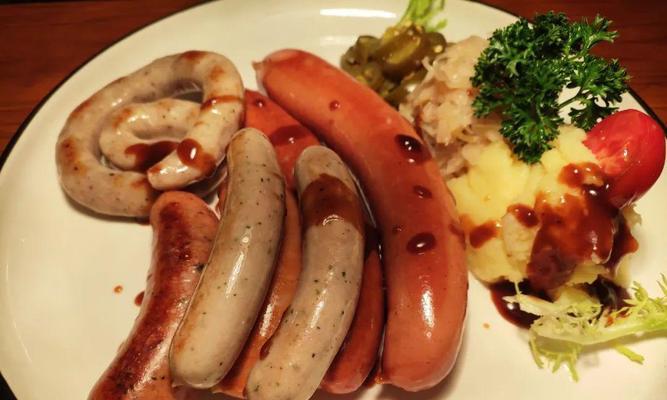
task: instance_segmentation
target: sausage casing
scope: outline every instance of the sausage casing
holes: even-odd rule
[[[345,160],[360,180],[381,233],[382,252],[387,290],[388,313],[382,354],[382,380],[407,390],[416,391],[434,386],[450,372],[455,362],[461,342],[467,299],[467,271],[461,230],[452,197],[440,176],[438,168],[421,139],[412,126],[372,90],[360,84],[340,70],[314,55],[298,50],[281,50],[266,57],[257,67],[258,79],[270,97],[302,123],[310,128]]]
[[[315,392],[344,339],[352,320],[359,294],[363,264],[363,215],[360,201],[353,181],[346,167],[334,152],[321,146],[312,146],[303,151],[297,162],[295,170],[304,227],[303,266],[296,294],[276,333],[265,346],[262,359],[252,369],[246,387],[246,393],[249,399],[297,400],[309,398]]]
[[[201,51],[190,51],[163,57],[124,77],[119,78],[98,91],[78,106],[69,116],[59,136],[56,148],[56,163],[61,185],[70,198],[85,207],[98,213],[117,216],[147,217],[151,206],[161,191],[183,189],[210,176],[221,162],[232,134],[238,129],[243,111],[243,87],[240,76],[231,61],[219,54]],[[132,103],[145,103],[177,94],[186,83],[195,83],[203,90],[204,102],[200,105],[196,121],[173,151],[145,171],[121,170],[107,166],[100,156],[99,132],[107,122],[116,125],[125,123],[123,117],[113,113]]]
[[[154,233],[152,261],[147,286],[139,315],[128,338],[123,344],[115,358],[91,391],[88,400],[130,400],[177,399],[177,393],[173,389],[168,363],[168,352],[170,343],[200,277],[201,270],[209,255],[218,224],[217,218],[204,202],[193,194],[182,192],[167,192],[158,198],[151,211],[150,220]]]
[[[212,391],[221,392],[235,397],[242,398],[250,370],[260,358],[261,349],[276,331],[283,316],[292,301],[297,285],[301,268],[301,229],[300,218],[297,203],[291,191],[286,191],[286,213],[283,239],[272,282],[258,318],[245,346],[232,368],[224,378]]]
[[[307,128],[303,126],[278,105],[267,97],[255,91],[246,90],[244,98],[245,102],[245,126],[255,128],[265,133],[275,148],[280,165],[288,188],[294,189],[294,166],[298,157],[304,149],[310,146],[319,144],[317,137]]]
[[[186,314],[175,336],[170,353],[170,365],[175,384],[183,384],[196,388],[210,388],[222,379],[232,367],[242,348],[256,320],[271,281],[280,243],[285,212],[284,184],[272,145],[261,132],[247,127],[234,135],[227,151],[228,171],[229,175],[225,203],[220,225],[210,257]]]
[[[358,389],[366,380],[376,364],[378,357],[384,328],[385,316],[384,292],[380,258],[376,248],[369,248],[367,243],[366,248],[368,249],[365,261],[360,296],[352,324],[344,341],[338,353],[329,368],[320,386],[325,391],[338,394],[351,393]]]
[[[258,92],[246,90],[244,95],[245,107],[245,126],[255,128],[265,133],[275,148],[278,161],[286,181],[286,217],[282,244],[271,286],[254,327],[242,351],[229,372],[221,382],[212,389],[213,392],[221,392],[234,397],[242,397],[250,370],[259,359],[262,347],[276,331],[284,313],[293,299],[301,269],[301,226],[299,212],[293,192],[294,188],[293,170],[297,158],[304,148],[319,143],[314,135],[272,101]],[[221,191],[221,200],[225,196]]]

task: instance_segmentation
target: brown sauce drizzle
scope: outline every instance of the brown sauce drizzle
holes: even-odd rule
[[[469,241],[472,247],[478,248],[485,244],[489,240],[497,236],[498,232],[498,227],[495,221],[488,221],[483,224],[475,227],[470,231],[469,236]]]
[[[407,135],[401,134],[395,135],[395,141],[399,148],[410,164],[418,164],[422,163],[427,160],[431,157],[429,152],[425,149],[423,144],[416,138]]]
[[[301,195],[301,207],[303,219],[303,225],[304,229],[314,226],[323,226],[334,220],[344,220],[352,224],[360,233],[364,233],[363,225],[364,221],[361,204],[357,195],[344,183],[339,179],[327,174],[322,174],[308,185]]]
[[[200,107],[202,111],[213,107],[218,104],[233,102],[242,102],[242,100],[239,96],[231,95],[225,95],[223,96],[219,96],[213,97],[202,103]]]
[[[605,264],[606,267],[613,271],[615,270],[623,256],[637,251],[639,247],[638,241],[633,237],[625,219],[620,217],[619,219],[618,229],[614,236],[614,244],[609,259]]]
[[[627,290],[617,285],[611,281],[602,277],[598,277],[593,283],[587,286],[587,290],[589,294],[596,297],[604,307],[614,310],[617,310],[626,305],[625,300],[631,298]]]
[[[436,246],[436,238],[432,233],[428,232],[422,232],[413,236],[408,242],[406,247],[409,252],[415,254],[419,255],[423,254],[432,249]]]
[[[137,294],[134,300],[134,304],[137,306],[141,306],[142,305],[145,293],[146,292],[142,291],[141,292]]]
[[[570,277],[578,264],[595,256],[599,263],[607,263],[611,258],[614,248],[622,244],[623,240],[616,240],[623,218],[618,209],[609,202],[606,195],[607,190],[606,177],[597,165],[590,163],[570,164],[563,168],[559,176],[560,181],[572,187],[580,190],[581,196],[565,194],[562,201],[556,205],[548,204],[540,193],[536,202],[536,211],[542,224],[535,239],[527,272],[532,285],[539,289],[553,289],[565,283]],[[629,245],[617,250],[615,256],[617,260],[635,246]]]
[[[534,209],[525,205],[521,204],[515,204],[508,207],[507,211],[513,214],[518,221],[525,227],[530,228],[537,226],[539,223],[539,219]]]
[[[501,281],[490,286],[492,300],[496,308],[503,318],[515,325],[522,328],[529,328],[532,323],[538,318],[538,316],[525,312],[520,309],[518,304],[505,301],[503,298],[507,296],[512,296],[516,294],[514,283],[507,281]],[[531,286],[529,282],[524,280],[519,285],[521,293],[549,300],[549,297],[543,291],[537,291]]]
[[[301,125],[298,124],[294,125],[283,126],[279,128],[272,132],[269,136],[271,143],[275,146],[279,146],[296,143],[300,139],[310,136],[311,134],[308,129]]]
[[[539,317],[535,315],[522,311],[517,304],[505,301],[503,297],[516,295],[515,287],[513,283],[508,281],[501,281],[490,286],[492,300],[498,311],[504,319],[519,327],[527,329]],[[589,295],[596,297],[604,307],[608,309],[617,310],[625,306],[625,300],[631,298],[625,289],[602,277],[598,277],[592,284],[585,285],[585,288]],[[551,301],[551,299],[546,292],[537,290],[531,285],[529,281],[525,280],[519,284],[519,288],[522,294],[528,295]]]
[[[150,144],[138,143],[130,146],[125,149],[125,155],[134,155],[135,159],[134,165],[132,169],[136,171],[145,171],[153,165],[161,160],[177,148],[178,144],[177,142],[169,141],[161,141]]]
[[[197,141],[188,138],[180,142],[177,147],[177,153],[182,163],[188,166],[193,167],[207,174],[212,172],[215,168],[215,161],[212,156],[205,152]]]
[[[421,199],[432,198],[432,192],[427,188],[423,186],[419,185],[415,185],[413,188],[413,192]]]
[[[608,198],[608,188],[607,177],[595,163],[568,164],[562,169],[559,178],[561,182],[580,191],[579,195],[565,194],[557,205],[548,204],[542,193],[538,194],[534,209],[520,204],[507,207],[525,227],[534,227],[541,223],[534,242],[528,267],[528,279],[518,284],[522,293],[549,300],[546,290],[553,289],[568,281],[577,265],[595,256],[596,262],[603,264],[613,272],[623,256],[638,250],[638,243],[632,235],[624,217]],[[507,320],[520,327],[528,328],[538,316],[521,311],[517,305],[504,301],[502,297],[515,295],[514,283],[503,281],[490,286],[493,301],[500,314]],[[589,294],[596,297],[604,307],[614,309],[622,308],[629,297],[627,291],[605,278],[599,277],[591,284],[583,285]],[[475,248],[471,234],[471,243]]]

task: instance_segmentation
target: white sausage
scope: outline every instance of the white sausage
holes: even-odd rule
[[[211,255],[187,312],[175,336],[170,353],[170,365],[175,384],[184,384],[196,388],[210,388],[223,378],[235,361],[253,327],[271,281],[276,257],[279,249],[285,211],[284,181],[272,145],[260,131],[248,127],[238,132],[230,143],[227,155],[229,178],[226,199],[220,226]]]
[[[243,111],[243,88],[241,79],[233,64],[223,56],[212,52],[190,51],[161,58],[125,77],[119,79],[106,86],[81,104],[71,113],[59,137],[56,149],[56,160],[61,184],[65,192],[78,203],[98,213],[119,216],[147,216],[151,206],[161,190],[184,188],[211,175],[223,159],[225,149],[232,135],[239,127]],[[111,168],[101,162],[99,138],[102,127],[106,120],[115,110],[128,104],[147,102],[166,97],[178,92],[186,82],[193,82],[202,88],[204,99],[197,120],[177,149],[145,173],[133,171],[123,171]]]
[[[250,374],[246,387],[248,399],[294,400],[307,399],[314,393],[339,349],[352,321],[359,295],[364,254],[363,219],[361,204],[353,181],[347,168],[334,152],[322,146],[312,146],[303,151],[296,164],[295,171],[304,225],[303,269],[298,288],[292,304],[286,313],[277,332],[264,350],[265,357],[255,365]]]
[[[173,150],[197,121],[200,109],[199,104],[194,102],[170,98],[165,98],[154,102],[129,104],[116,110],[106,121],[102,129],[100,137],[100,149],[106,160],[119,169],[126,170],[144,171],[155,162],[154,157],[162,158]],[[223,162],[214,173],[205,179],[190,185],[183,189],[200,197],[205,197],[217,189],[226,176],[226,169]]]
[[[165,98],[154,102],[129,104],[116,110],[107,121],[102,129],[99,141],[101,153],[116,167],[123,170],[129,170],[144,171],[175,149],[187,131],[193,127],[199,115],[199,104],[188,101],[169,98]],[[159,157],[158,160],[142,160],[140,150],[154,146],[149,158]],[[164,144],[156,150],[155,144]]]

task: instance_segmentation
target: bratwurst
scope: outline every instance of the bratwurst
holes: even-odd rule
[[[247,399],[297,400],[310,398],[317,389],[343,341],[352,321],[359,295],[363,265],[364,249],[363,216],[362,205],[353,180],[347,168],[334,152],[322,146],[311,146],[303,151],[296,164],[295,173],[303,221],[303,258],[302,272],[294,298],[277,331],[263,349],[263,356],[251,371],[246,387]]]
[[[452,197],[440,176],[438,168],[422,140],[409,123],[371,89],[362,85],[344,72],[316,56],[300,50],[282,50],[271,54],[256,66],[258,79],[270,97],[322,139],[346,161],[360,181],[380,230],[387,291],[388,311],[382,358],[382,380],[410,391],[424,390],[439,383],[452,369],[459,350],[466,308],[468,283],[462,232]]]
[[[204,269],[203,275],[184,318],[175,336],[170,353],[170,364],[175,384],[180,385],[184,384],[196,388],[210,388],[220,381],[232,367],[254,325],[272,279],[275,262],[280,248],[285,214],[285,192],[284,183],[273,147],[266,137],[256,129],[245,128],[234,135],[227,152],[227,164],[229,175],[225,203],[218,232],[210,258]]]
[[[173,335],[185,312],[191,296],[199,280],[202,268],[207,260],[213,244],[218,223],[216,216],[201,199],[192,194],[183,192],[167,192],[159,197],[152,208],[150,219],[154,234],[152,262],[148,275],[147,287],[140,311],[128,339],[124,342],[115,358],[91,391],[88,400],[167,400],[179,398],[177,392],[172,389],[172,381],[168,363],[168,352]]]
[[[116,216],[146,217],[160,191],[182,189],[211,175],[223,159],[225,150],[233,133],[237,131],[240,125],[243,111],[243,87],[240,76],[232,63],[220,54],[198,51],[191,51],[161,58],[136,71],[109,84],[94,94],[75,109],[68,118],[56,144],[56,160],[61,185],[68,196],[81,205],[98,213]],[[106,165],[100,154],[100,131],[110,115],[120,108],[133,103],[144,103],[171,96],[182,91],[184,82],[193,82],[203,91],[203,102],[199,107],[199,113],[192,127],[173,150],[146,171],[120,170]],[[110,123],[125,123],[121,115]]]

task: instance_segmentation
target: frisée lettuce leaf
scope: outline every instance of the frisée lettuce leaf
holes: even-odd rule
[[[407,8],[397,25],[403,24],[407,22],[411,22],[417,25],[423,26],[427,32],[441,31],[445,27],[447,22],[446,19],[435,20],[435,17],[444,10],[445,4],[445,0],[410,0]]]
[[[568,368],[574,380],[578,380],[576,364],[582,351],[587,346],[607,344],[634,362],[643,363],[643,357],[625,346],[613,342],[618,339],[659,332],[667,333],[667,279],[664,275],[658,283],[663,295],[652,298],[640,283],[634,282],[631,291],[631,298],[625,300],[625,305],[615,311],[604,307],[594,298],[587,296],[581,296],[574,301],[570,300],[551,302],[521,293],[517,287],[517,295],[505,297],[506,301],[516,303],[523,311],[539,316],[529,329],[531,351],[536,364],[541,368],[549,364],[554,372],[564,365]]]

